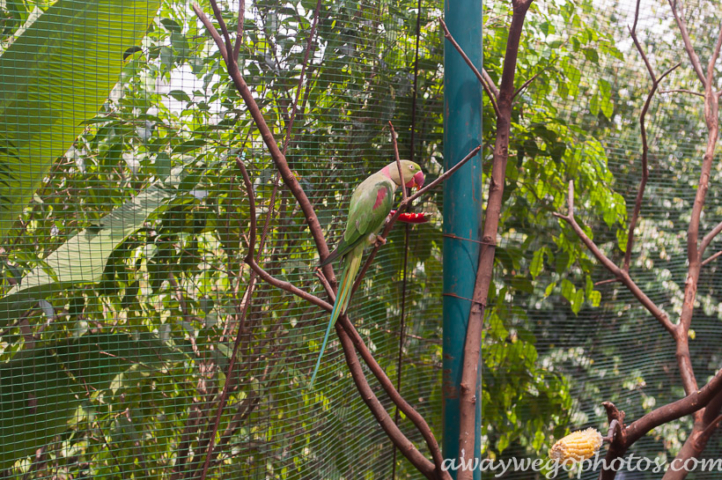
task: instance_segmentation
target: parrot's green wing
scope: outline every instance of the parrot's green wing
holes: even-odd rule
[[[360,267],[364,249],[367,244],[369,235],[378,231],[391,209],[395,185],[391,179],[380,172],[369,177],[357,187],[351,199],[347,227],[343,237],[338,247],[321,265],[327,264],[339,257],[343,258],[343,267],[336,299],[313,374],[310,383],[311,387],[315,380],[331,329],[338,317],[346,310],[353,292],[353,286],[356,275]]]
[[[338,246],[321,265],[322,266],[332,262],[338,258],[342,257],[357,246],[359,242],[364,241],[371,234],[376,232],[381,226],[391,210],[395,185],[389,178],[380,173],[376,173],[368,178],[357,187],[351,199],[346,230]]]

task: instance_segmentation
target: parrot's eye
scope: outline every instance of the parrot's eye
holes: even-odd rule
[[[409,168],[410,170],[414,170],[414,166],[412,165],[410,165]]]

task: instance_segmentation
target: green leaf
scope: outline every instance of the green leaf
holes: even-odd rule
[[[574,295],[571,301],[571,306],[572,310],[576,315],[580,311],[583,305],[585,296],[584,295],[584,289],[578,289]]]
[[[616,231],[616,235],[618,243],[618,248],[624,253],[626,253],[626,250],[628,238],[628,231],[624,228],[618,228]]]
[[[171,173],[172,162],[170,157],[166,152],[162,152],[157,155],[155,162],[155,168],[157,176],[163,181],[168,178]]]
[[[20,285],[13,288],[6,297],[0,298],[0,325],[5,325],[7,321],[39,300],[75,284],[95,283],[100,280],[108,259],[115,249],[131,234],[143,226],[149,215],[171,198],[172,194],[156,187],[150,187],[119,208],[102,218],[96,228],[87,228],[71,238],[47,257],[43,263],[53,266],[53,272],[49,272],[41,266],[30,271],[23,279]]]
[[[169,92],[166,94],[172,97],[176,100],[178,101],[182,101],[191,102],[192,100],[188,94],[188,93],[182,90],[173,90]]]
[[[563,297],[567,299],[570,303],[573,303],[575,294],[576,294],[576,289],[572,283],[569,280],[565,279],[562,281],[561,292]]]
[[[202,147],[206,145],[206,141],[202,139],[193,139],[182,143],[173,149],[172,154],[180,154],[187,153]]]
[[[123,54],[131,47],[138,45],[159,5],[159,0],[59,0],[15,40],[0,58],[0,168],[0,176],[7,184],[0,183],[0,197],[3,201],[0,210],[0,239],[5,237],[19,214],[40,185],[55,159],[64,154],[83,128],[82,122],[95,116],[118,80],[123,64]]]
[[[169,32],[174,33],[181,33],[182,29],[180,25],[174,20],[169,18],[161,18],[160,22]]]
[[[595,116],[599,114],[600,104],[599,97],[597,93],[596,93],[591,97],[589,107],[590,109],[590,113]]]
[[[104,333],[83,336],[78,339],[69,340],[18,353],[15,358],[0,369],[0,468],[7,469],[19,458],[34,454],[36,449],[51,442],[54,437],[64,431],[74,412],[87,397],[88,385],[94,390],[108,388],[111,382],[117,375],[130,368],[150,370],[149,364],[156,369],[162,368],[164,363],[181,361],[183,356],[167,347],[157,339],[149,335],[142,335],[138,340],[122,333]]]
[[[544,259],[544,249],[535,250],[532,261],[530,265],[530,270],[531,276],[535,278],[541,273],[543,269]]]

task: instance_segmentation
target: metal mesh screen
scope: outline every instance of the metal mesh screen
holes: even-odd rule
[[[276,178],[270,159],[244,105],[226,75],[220,55],[186,1],[7,1],[2,4],[3,30],[0,51],[0,160],[2,249],[0,379],[0,470],[12,478],[200,478],[223,384],[234,381],[219,427],[208,478],[390,478],[396,454],[354,388],[336,341],[332,341],[314,389],[307,387],[328,316],[317,308],[260,282],[251,298],[245,297],[250,271],[242,261],[247,252],[249,203],[234,161],[240,157],[249,170],[257,191],[260,226],[270,219],[259,261],[271,274],[321,295],[313,270],[318,260],[304,220],[290,193],[281,186],[271,204]],[[246,2],[240,66],[280,144],[290,129],[287,155],[292,169],[314,204],[330,240],[342,232],[350,192],[359,181],[394,159],[387,122],[396,125],[402,157],[410,156],[413,137],[415,157],[432,177],[440,171],[442,45],[433,20],[441,14],[436,4],[412,2],[320,2],[317,30],[303,83],[299,79],[317,2]],[[400,389],[439,431],[440,411],[440,215],[433,196],[422,207],[435,215],[427,225],[397,229],[380,253],[353,302],[350,316],[388,374],[394,380],[401,365]],[[240,327],[242,338],[237,368],[226,378],[234,339]],[[240,4],[219,1],[226,22],[235,26]],[[417,478],[399,454],[397,477]],[[251,307],[243,325],[237,324],[246,301]],[[421,37],[416,65],[417,20]]]
[[[493,458],[547,458],[547,448],[567,432],[593,426],[607,435],[607,416],[601,402],[612,401],[632,421],[660,406],[684,397],[672,337],[621,283],[592,284],[614,278],[585,248],[565,223],[552,217],[552,212],[567,213],[567,180],[577,181],[576,217],[598,246],[620,266],[623,261],[627,230],[642,174],[639,116],[652,83],[627,29],[633,25],[636,1],[597,1],[575,4],[576,19],[565,22],[555,4],[537,4],[527,18],[521,49],[532,53],[521,57],[517,85],[541,70],[536,67],[562,44],[570,45],[568,57],[558,57],[555,81],[545,80],[544,73],[524,92],[512,130],[509,162],[532,171],[533,165],[542,164],[536,180],[524,171],[509,180],[508,217],[496,280],[496,294],[506,296],[506,302],[499,301],[484,340],[484,455]],[[707,137],[702,98],[682,92],[663,93],[670,90],[701,91],[667,1],[642,1],[637,28],[638,37],[658,76],[679,62],[680,67],[663,80],[646,117],[650,151],[650,175],[637,228],[630,272],[636,284],[676,322],[680,314],[687,271],[687,232]],[[701,387],[719,370],[719,264],[713,262],[703,267],[690,337],[693,365]],[[686,417],[655,429],[630,449],[636,455],[671,463],[692,429],[692,418]],[[705,69],[719,31],[719,8],[711,2],[681,1],[694,43]],[[488,2],[485,14],[485,67],[496,79],[501,66],[499,43],[508,27],[507,2]],[[719,162],[715,159],[700,231],[702,236],[720,221]],[[558,159],[548,149],[552,143],[536,122],[542,115],[546,114],[552,129],[567,125],[574,139]],[[619,197],[595,198],[600,189],[621,194],[623,215],[607,214]],[[662,478],[663,473],[651,470],[619,473],[617,478]],[[714,435],[702,458],[719,458],[720,438]],[[584,168],[608,172],[593,186]],[[511,469],[504,478],[531,478],[532,472]],[[719,478],[719,471],[696,472],[687,478]],[[485,113],[485,138],[492,139],[492,121]],[[598,478],[599,471],[586,471],[579,478]],[[719,239],[709,247],[706,257],[718,251]],[[511,359],[528,362],[526,368],[514,367]],[[498,471],[484,473],[482,478],[496,478]],[[581,160],[576,164],[569,152],[576,152]],[[609,100],[608,112],[600,103]]]

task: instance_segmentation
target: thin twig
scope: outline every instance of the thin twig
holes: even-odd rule
[[[635,230],[639,217],[645,190],[649,175],[648,158],[649,147],[648,144],[645,119],[655,93],[661,81],[674,70],[680,66],[679,63],[666,71],[658,79],[636,35],[636,28],[638,21],[641,0],[637,0],[633,27],[629,29],[629,31],[637,50],[645,63],[647,70],[652,81],[652,86],[648,94],[640,115],[639,119],[642,142],[642,176],[635,201],[632,217],[630,221],[622,270],[629,271],[635,237],[634,236]]]
[[[346,314],[338,320],[342,327],[348,334],[354,346],[385,391],[396,405],[417,428],[422,435],[432,455],[437,471],[438,478],[442,478],[443,474],[442,466],[443,462],[443,456],[436,440],[433,435],[429,426],[423,417],[402,397],[384,371],[376,361],[358,332],[350,321]]]
[[[239,0],[239,10],[238,17],[236,34],[236,38],[233,51],[233,59],[236,63],[238,60],[241,45],[243,42],[244,27],[245,7],[245,0]]]
[[[495,84],[493,80],[485,69],[482,67],[481,71],[482,79],[486,82],[486,86],[491,90],[495,99],[499,97],[499,91]]]
[[[329,254],[328,246],[325,240],[321,226],[312,204],[295,176],[291,170],[285,157],[278,147],[277,143],[256,101],[241,74],[236,63],[226,62],[228,73],[247,107],[276,167],[280,172],[284,182],[298,202],[303,213],[316,246],[322,259],[326,258]],[[198,5],[194,4],[193,9],[199,19],[209,32],[224,59],[228,58],[222,39],[208,18]],[[331,265],[326,265],[323,270],[327,278],[335,279]]]
[[[722,414],[713,420],[705,429],[696,440],[698,444],[702,445],[706,445],[712,435],[722,422]]]
[[[500,116],[500,112],[497,103],[496,104],[497,96],[492,91],[490,84],[488,86],[486,80],[453,37],[450,32],[444,20],[440,18],[439,21],[444,31],[444,35],[447,40],[449,40],[462,57],[482,85],[488,96],[495,112],[498,118]]]
[[[539,75],[543,73],[546,69],[542,69],[542,70],[533,75],[532,77],[527,80],[514,92],[512,96],[512,100],[519,94],[535,80]]]
[[[407,195],[403,172],[400,158],[399,154],[397,141],[396,134],[394,127],[391,121],[388,122],[391,132],[391,137],[395,155],[395,159],[397,166],[401,185],[401,189],[404,203],[407,200]]]
[[[720,50],[722,49],[722,24],[721,24],[716,43],[714,48],[713,53],[708,63],[707,74],[707,84],[711,90],[714,84],[714,79],[713,77],[715,69],[715,65],[720,54]]]
[[[228,52],[234,52],[234,47],[231,42],[229,33],[221,12],[217,4],[216,0],[209,0],[215,17],[219,24],[221,32],[225,41],[225,45]]]
[[[695,51],[687,29],[683,13],[677,10],[677,0],[668,0],[683,40],[684,46],[694,70],[703,86],[706,88],[707,83],[706,78],[701,65],[700,60]]]
[[[722,256],[722,250],[721,250],[701,262],[700,267],[702,267],[713,261],[719,257]]]
[[[682,93],[690,94],[704,98],[704,94],[702,93],[684,89],[674,89],[670,90],[661,90],[660,92],[661,94]]]
[[[704,236],[699,249],[699,255],[702,256],[704,252],[714,239],[722,230],[722,222],[720,222],[706,235]]]

